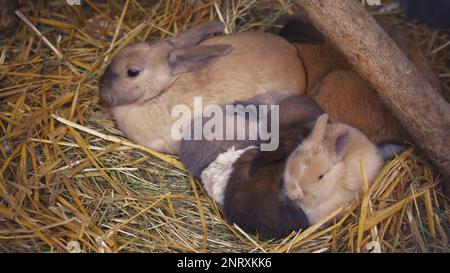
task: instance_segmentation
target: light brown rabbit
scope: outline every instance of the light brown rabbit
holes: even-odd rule
[[[281,90],[296,94],[304,93],[306,85],[303,67],[298,59],[295,47],[285,40],[274,34],[254,32],[246,32],[208,38],[211,34],[224,32],[224,25],[219,22],[209,22],[188,30],[169,40],[152,43],[140,43],[127,47],[115,57],[100,80],[100,95],[104,101],[110,105],[118,127],[131,139],[160,152],[178,153],[179,143],[171,137],[171,127],[174,121],[170,113],[175,105],[185,104],[192,110],[195,96],[202,97],[203,106],[210,104],[223,104],[236,100],[243,100],[273,90]]]
[[[325,112],[329,113],[331,120],[351,125],[360,130],[369,137],[369,139],[378,144],[389,142],[400,143],[410,138],[395,116],[387,109],[374,89],[354,70],[341,53],[337,51],[331,43],[326,41],[324,37],[302,16],[284,17],[280,23],[286,24],[279,34],[292,42],[297,47],[300,59],[304,65],[307,77],[307,95],[313,98]],[[405,54],[417,67],[436,90],[440,90],[439,81],[431,65],[418,45],[403,31],[397,26],[382,17],[376,19]]]
[[[360,161],[363,162],[369,186],[373,181],[384,164],[382,156],[377,148],[365,135],[353,127],[342,124],[327,124],[328,114],[323,114],[318,119],[310,135],[289,155],[284,172],[284,188],[288,197],[297,202],[307,216],[311,225],[315,223],[339,207],[348,205],[357,198],[363,186],[363,177],[360,170]]]

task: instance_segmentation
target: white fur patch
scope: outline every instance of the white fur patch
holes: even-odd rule
[[[230,176],[233,170],[232,166],[235,161],[239,159],[242,154],[247,150],[255,147],[256,146],[251,146],[244,149],[236,150],[234,146],[226,152],[219,154],[218,157],[205,168],[201,174],[201,180],[204,186],[205,190],[211,198],[221,206],[223,205],[225,192],[226,187]]]

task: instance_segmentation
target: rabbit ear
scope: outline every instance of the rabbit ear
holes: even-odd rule
[[[194,27],[182,32],[170,40],[175,48],[180,48],[193,46],[198,44],[202,41],[206,39],[209,35],[217,33],[223,33],[225,28],[224,24],[218,21],[210,21]]]
[[[326,40],[322,33],[314,27],[308,19],[304,15],[299,14],[295,15],[281,16],[278,23],[285,26],[280,30],[278,34],[290,42],[293,43],[299,42],[300,43],[310,43],[317,44],[324,43]]]
[[[328,119],[328,114],[324,114],[320,115],[315,124],[309,137],[309,140],[313,146],[314,149],[317,149],[321,144],[323,140]]]
[[[191,72],[204,69],[210,64],[218,60],[219,58],[228,54],[232,51],[233,47],[227,44],[219,44],[215,45],[201,45],[187,48],[175,49],[169,53],[168,60],[170,71],[173,76],[183,73]]]
[[[344,154],[346,149],[349,145],[351,138],[351,137],[350,133],[346,130],[337,135],[334,140],[334,149],[337,156],[340,157]]]

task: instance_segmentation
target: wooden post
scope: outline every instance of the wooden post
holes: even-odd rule
[[[353,0],[297,0],[296,3],[300,6],[311,21],[350,61],[358,72],[374,86],[383,101],[397,117],[415,141],[423,150],[434,164],[440,169],[444,176],[446,193],[450,198],[450,105],[429,83],[377,23],[373,17],[368,13],[359,1]]]

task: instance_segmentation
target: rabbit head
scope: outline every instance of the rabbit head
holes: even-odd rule
[[[151,43],[147,42],[138,43],[124,48],[111,62],[100,79],[99,89],[102,100],[112,106],[143,102],[152,98],[165,91],[177,78],[181,74],[203,69],[209,64],[215,61],[220,57],[226,55],[232,51],[232,46],[227,44],[205,45],[198,45],[210,35],[216,33],[220,33],[224,31],[224,25],[216,21],[211,21],[200,25],[185,31],[170,40],[164,40]]]
[[[360,170],[360,160],[364,163],[369,184],[373,181],[384,163],[381,155],[375,145],[369,141],[367,137],[354,128],[343,124],[327,124],[328,114],[323,114],[318,119],[310,134],[293,152],[289,157],[284,172],[284,188],[288,197],[297,202],[307,215],[310,222],[314,223],[341,206],[348,205],[357,197],[362,188],[363,182],[363,177]]]
[[[340,159],[344,153],[345,147],[350,139],[348,132],[344,131],[336,136],[331,141],[329,134],[325,135],[327,126],[328,115],[324,114],[319,117],[309,137],[303,141],[289,157],[285,172],[285,187],[289,197],[296,201],[301,200],[311,195],[320,200],[325,200],[334,192],[339,180],[341,179],[344,173],[344,167]]]

